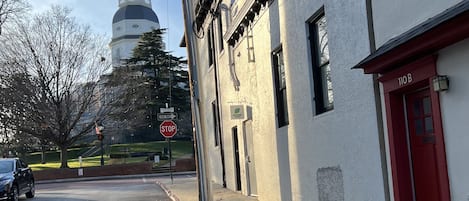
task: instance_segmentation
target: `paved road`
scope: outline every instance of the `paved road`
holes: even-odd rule
[[[87,181],[62,183],[42,184],[37,184],[36,189],[36,197],[33,199],[26,199],[23,195],[20,200],[37,201],[171,201],[163,190],[155,183],[158,178],[154,177],[155,178],[145,178],[125,179],[109,180]]]

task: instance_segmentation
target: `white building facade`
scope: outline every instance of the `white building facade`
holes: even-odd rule
[[[119,8],[113,16],[112,29],[112,40],[110,44],[112,56],[112,63],[114,67],[121,65],[127,59],[131,57],[134,49],[143,33],[152,31],[152,30],[160,28],[158,17],[152,9],[151,0],[119,0]]]
[[[373,76],[351,68],[371,53],[370,48],[366,1],[343,1],[303,0],[291,2],[284,0],[263,1],[258,0],[217,1],[202,0],[192,3],[193,33],[199,38],[195,41],[198,99],[200,108],[201,132],[199,136],[204,139],[209,176],[212,182],[223,185],[232,190],[264,200],[386,200],[388,196],[386,165],[385,152],[379,129],[380,116],[377,110]]]
[[[468,200],[469,175],[465,174],[469,166],[465,156],[469,151],[466,132],[469,128],[464,117],[468,112],[469,84],[467,62],[469,55],[469,0],[430,1],[416,0],[299,0],[295,1],[277,0],[243,0],[227,1],[199,0],[190,5],[192,18],[190,33],[194,35],[195,64],[191,68],[196,71],[197,104],[200,108],[201,132],[197,135],[203,139],[210,181],[261,200],[301,200],[324,201],[332,200],[415,201],[453,201]]]

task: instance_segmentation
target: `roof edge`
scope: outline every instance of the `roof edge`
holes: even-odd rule
[[[406,32],[390,40],[383,45],[375,52],[371,54],[356,65],[351,69],[364,69],[365,74],[378,73],[384,73],[389,71],[396,67],[409,62],[416,58],[431,54],[449,45],[465,39],[469,37],[469,9],[469,1],[463,1],[418,25]]]

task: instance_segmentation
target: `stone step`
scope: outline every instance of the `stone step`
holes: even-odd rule
[[[152,167],[152,172],[155,173],[166,173],[170,172],[170,168],[168,167],[154,167],[153,169]],[[171,172],[175,172],[175,167],[172,167],[171,170]]]

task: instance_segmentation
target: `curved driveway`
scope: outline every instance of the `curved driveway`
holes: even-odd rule
[[[157,178],[141,177],[142,178],[122,179],[114,179],[106,180],[88,181],[42,184],[37,184],[36,189],[36,197],[32,199],[26,199],[23,195],[20,200],[26,201],[171,201],[171,200],[156,182]]]

